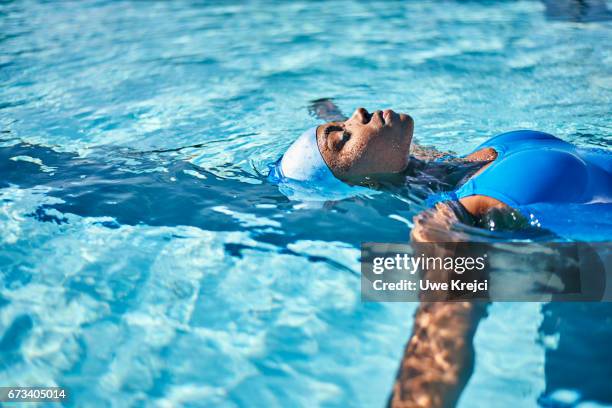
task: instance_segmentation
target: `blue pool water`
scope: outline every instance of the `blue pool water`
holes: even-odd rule
[[[288,200],[261,175],[301,131],[317,122],[308,112],[309,101],[330,96],[345,113],[359,106],[407,111],[416,119],[416,141],[464,154],[493,134],[516,128],[538,128],[585,147],[611,147],[612,25],[605,12],[582,18],[552,9],[551,2],[530,1],[290,2],[187,2],[94,1],[52,2],[26,0],[0,3],[0,355],[0,385],[62,385],[72,390],[69,406],[381,406],[385,403],[408,335],[415,304],[362,304],[359,289],[359,242],[407,240],[413,216],[425,205],[409,194],[384,193],[318,205]],[[612,404],[610,392],[600,392],[610,381],[610,355],[592,350],[610,348],[612,309],[606,305],[494,304],[476,334],[476,367],[459,406],[567,406]]]

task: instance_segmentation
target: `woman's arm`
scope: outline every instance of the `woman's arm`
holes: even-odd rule
[[[331,99],[327,98],[322,98],[315,100],[311,101],[309,107],[309,113],[313,116],[321,120],[328,122],[338,122],[345,121],[347,118],[335,104]]]
[[[474,360],[473,337],[479,322],[486,313],[486,302],[441,302],[422,301],[416,312],[411,337],[406,347],[389,402],[390,406],[396,408],[421,407],[452,407],[456,405],[461,393],[472,373]],[[418,214],[414,219],[415,224],[411,236],[413,243],[426,242],[451,242],[465,240],[465,236],[458,232],[453,232],[453,225],[460,222],[458,211],[448,203],[440,203],[434,208]],[[421,278],[436,281],[446,280],[448,275],[439,271],[430,270]],[[436,256],[454,255],[441,253],[445,248],[428,245],[421,248],[436,251]]]
[[[416,313],[411,337],[405,349],[390,401],[390,407],[397,408],[454,407],[458,400],[473,370],[474,360],[473,338],[480,319],[485,315],[486,307],[484,303],[458,302],[422,302]]]

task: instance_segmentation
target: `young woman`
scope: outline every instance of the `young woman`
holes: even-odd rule
[[[510,132],[493,137],[465,157],[453,157],[435,150],[412,146],[414,123],[411,116],[389,110],[370,112],[362,108],[357,109],[350,118],[343,118],[338,109],[328,100],[318,100],[313,107],[316,114],[329,122],[304,132],[271,169],[269,178],[276,183],[299,183],[331,189],[367,184],[383,175],[395,174],[411,183],[424,183],[437,193],[429,197],[431,208],[415,216],[411,237],[413,241],[446,242],[458,239],[450,232],[460,223],[489,227],[492,220],[505,218],[504,214],[511,214],[512,229],[527,227],[539,223],[528,210],[530,205],[551,204],[556,206],[579,204],[609,213],[612,200],[612,154],[605,151],[581,149],[547,133],[525,130]],[[486,305],[468,302],[422,302],[417,310],[411,338],[407,345],[389,403],[395,407],[445,407],[455,405],[473,367],[472,339],[479,321],[484,314]]]
[[[450,190],[430,196],[428,200],[432,205],[432,210],[418,216],[412,234],[415,239],[426,239],[429,232],[425,225],[433,223],[448,227],[459,220],[477,222],[493,210],[504,210],[530,216],[522,210],[533,204],[588,204],[612,202],[612,154],[606,151],[581,149],[547,133],[528,130],[509,132],[493,137],[465,157],[455,157],[433,150],[411,145],[414,127],[413,119],[409,115],[387,110],[370,113],[363,108],[359,108],[346,120],[334,120],[306,131],[288,149],[271,171],[270,178],[277,182],[300,182],[311,185],[327,185],[330,189],[346,183],[358,186],[381,175],[403,174],[412,182],[419,182],[419,177],[425,178],[427,183],[438,185],[433,190],[446,187]],[[319,101],[315,108],[321,118],[336,118],[341,114],[327,101]]]

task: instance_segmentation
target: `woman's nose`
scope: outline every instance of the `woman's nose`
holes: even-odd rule
[[[357,119],[361,124],[366,124],[369,120],[370,115],[366,109],[362,107],[356,109],[353,115],[353,117]]]

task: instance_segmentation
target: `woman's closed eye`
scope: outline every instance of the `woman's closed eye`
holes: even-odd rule
[[[342,126],[338,125],[335,125],[331,124],[333,125],[328,125],[324,130],[324,135],[327,139],[331,133],[344,131],[344,129]]]
[[[351,137],[351,133],[341,126],[335,125],[331,125],[324,129],[324,134],[333,147],[337,150],[341,149],[345,144]]]

